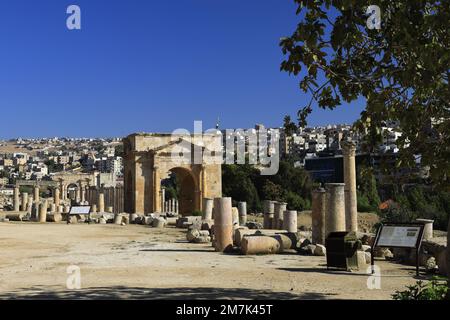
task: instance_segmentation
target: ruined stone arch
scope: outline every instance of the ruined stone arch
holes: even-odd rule
[[[124,138],[124,163],[125,207],[128,213],[144,214],[162,211],[162,203],[161,180],[165,179],[171,171],[181,176],[184,180],[183,197],[180,201],[180,214],[188,215],[195,211],[202,211],[202,198],[210,198],[221,197],[222,193],[221,174],[221,164],[201,163],[183,163],[175,162],[172,157],[172,152],[183,139],[172,134],[134,134]]]

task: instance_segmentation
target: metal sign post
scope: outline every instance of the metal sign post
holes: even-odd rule
[[[376,237],[373,245],[371,249],[371,264],[372,274],[375,274],[374,265],[374,254],[375,248],[395,248],[416,249],[416,275],[419,276],[419,258],[420,250],[423,238],[424,225],[419,223],[385,223],[378,228]]]

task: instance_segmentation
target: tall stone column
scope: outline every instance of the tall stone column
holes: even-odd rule
[[[286,211],[287,205],[287,203],[280,202],[276,202],[274,206],[274,218],[272,224],[272,229],[282,229],[283,225],[283,219],[284,211]]]
[[[43,200],[40,204],[39,209],[39,217],[38,221],[41,223],[45,223],[46,221],[47,214],[48,202],[47,200]]]
[[[27,214],[31,217],[32,217],[33,207],[33,197],[30,196],[28,200],[27,207]]]
[[[358,231],[357,201],[356,180],[356,169],[355,160],[356,144],[352,141],[346,141],[341,143],[343,150],[344,173],[345,193],[345,204],[346,226],[346,231]]]
[[[247,203],[245,202],[240,202],[238,203],[239,219],[239,223],[241,226],[245,226],[247,222]]]
[[[228,197],[226,198],[214,198],[214,233],[215,241],[214,243],[216,251],[223,252],[228,249],[232,247],[233,243],[233,233],[232,210],[232,199]]]
[[[166,191],[165,187],[162,187],[161,190],[161,200],[160,198],[161,204],[161,211],[164,212],[165,210],[164,206],[165,200],[165,195]]]
[[[85,203],[86,200],[85,187],[83,183],[84,182],[80,180],[79,185],[80,195],[80,199],[81,203]]]
[[[13,203],[14,207],[14,211],[18,212],[19,210],[20,212],[20,191],[19,187],[16,186],[14,189],[14,198]]]
[[[65,184],[61,184],[61,198],[63,201],[67,200],[67,186]]]
[[[40,189],[38,185],[37,185],[35,186],[34,187],[34,193],[33,197],[34,201],[38,203],[40,200]]]
[[[59,188],[56,187],[54,190],[54,204],[56,205],[56,209],[57,213],[61,213],[60,210],[60,205],[61,201],[60,196],[60,192]]]
[[[24,193],[26,192],[22,193],[22,197],[21,201],[22,199],[21,210],[23,211],[27,211],[28,205],[28,193]]]
[[[326,229],[325,225],[326,219],[326,192],[324,188],[320,188],[313,191],[312,194],[312,244],[318,244],[325,245],[326,233],[325,229]]]
[[[203,215],[202,219],[205,220],[212,220],[212,213],[214,204],[214,200],[212,199],[207,198],[203,198]]]
[[[271,229],[272,227],[272,222],[274,219],[274,208],[275,202],[273,201],[268,200],[264,200],[263,205],[264,220],[263,225],[264,229]]]
[[[75,198],[77,204],[78,202],[78,205],[81,201],[81,190],[80,186],[77,186]]]
[[[103,213],[105,212],[105,198],[103,190],[100,190],[98,194],[98,212]]]
[[[327,202],[326,209],[326,238],[330,232],[342,231],[346,231],[345,207],[344,184],[340,183],[329,183],[325,185]]]
[[[161,181],[159,177],[158,166],[154,164],[153,168],[153,172],[152,176],[153,182],[153,189],[154,187],[153,194],[153,202],[152,204],[154,213],[155,212],[159,212],[160,210],[160,200],[159,202],[160,193]]]

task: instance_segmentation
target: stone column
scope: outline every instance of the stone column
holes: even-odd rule
[[[345,204],[346,226],[346,231],[358,231],[357,201],[356,180],[356,169],[355,160],[356,144],[351,141],[346,141],[342,143],[343,152],[344,172],[345,194]]]
[[[29,197],[27,205],[27,213],[30,217],[30,218],[32,217],[33,209],[33,198],[31,197]]]
[[[104,213],[105,211],[105,199],[103,190],[100,190],[98,196],[98,210],[100,213]]]
[[[82,181],[81,180],[79,184],[80,192],[80,197],[81,203],[85,203],[86,201],[86,196],[85,187]]]
[[[92,204],[91,207],[91,213],[97,213],[97,205],[96,204]]]
[[[48,204],[47,200],[43,200],[40,204],[39,209],[39,217],[38,221],[41,223],[45,223],[46,222],[47,212]]]
[[[215,239],[214,243],[216,252],[223,252],[228,249],[232,247],[233,241],[233,235],[232,212],[232,199],[228,197],[229,198],[214,198],[214,235]]]
[[[212,220],[212,213],[214,204],[214,200],[212,199],[207,198],[203,198],[203,215],[202,219],[205,220]]]
[[[247,203],[245,202],[240,202],[238,203],[239,219],[239,224],[243,226],[245,226],[247,222]]]
[[[177,215],[179,212],[179,202],[176,198],[175,202],[175,206],[174,210]]]
[[[283,224],[283,225],[282,229],[286,230],[291,233],[293,233],[297,232],[298,228],[297,223],[297,211],[284,211]]]
[[[61,186],[61,198],[64,202],[67,198],[67,192],[66,185],[62,183]]]
[[[239,226],[239,212],[237,207],[232,207],[232,220],[233,226]]]
[[[81,187],[79,186],[77,186],[75,198],[76,203],[78,203],[78,205],[81,201]]]
[[[161,211],[164,212],[165,210],[164,206],[165,200],[165,191],[166,191],[165,187],[162,187],[161,190]]]
[[[19,187],[15,187],[14,190],[14,200],[13,204],[14,206],[14,210],[15,212],[19,212],[20,210],[20,191]]]
[[[326,217],[326,192],[324,188],[320,188],[313,191],[312,194],[312,244],[318,244],[325,245],[326,234],[325,229],[326,229],[325,225]]]
[[[34,201],[38,203],[40,200],[40,189],[38,185],[37,184],[34,188],[34,193],[33,197]]]
[[[153,180],[153,189],[154,187],[153,194],[153,199],[152,204],[153,208],[153,212],[159,212],[160,210],[159,205],[160,207],[160,203],[159,199],[160,195],[161,179],[159,178],[159,174],[158,169],[160,168],[156,165],[154,165],[153,168],[152,178]]]
[[[433,226],[434,220],[424,219],[416,219],[416,221],[422,224],[424,224],[423,239],[425,241],[433,238]]]
[[[284,211],[286,211],[287,204],[282,202],[276,202],[274,205],[274,218],[272,224],[272,229],[282,229],[283,223],[283,217]]]
[[[28,193],[22,193],[22,202],[21,207],[22,205],[21,210],[23,211],[27,211],[28,205]]]
[[[344,184],[340,183],[329,183],[325,185],[327,202],[326,209],[326,222],[325,226],[326,232],[326,238],[330,232],[342,231],[346,231],[345,218],[345,203],[344,188]]]
[[[61,201],[60,200],[60,192],[59,188],[56,187],[54,190],[54,203],[56,206],[57,213],[61,213],[60,208]]]
[[[269,200],[264,200],[263,205],[264,220],[263,225],[264,229],[271,229],[272,227],[272,222],[274,218],[274,202]]]

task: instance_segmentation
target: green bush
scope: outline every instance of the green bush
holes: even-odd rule
[[[396,291],[392,296],[394,300],[442,300],[446,299],[447,294],[448,290],[447,280],[443,278],[433,278],[433,280],[425,284],[423,281],[417,281],[415,285],[407,286],[407,290],[403,291]]]
[[[203,214],[203,212],[201,211],[197,211],[199,210],[195,211],[192,213],[192,216],[202,216]]]
[[[367,196],[363,195],[360,194],[358,190],[357,203],[357,208],[358,212],[372,212],[377,211],[377,208],[375,208],[370,204],[368,199]]]

